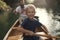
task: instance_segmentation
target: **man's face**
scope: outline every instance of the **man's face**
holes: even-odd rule
[[[25,3],[22,1],[20,1],[20,5],[23,5]]]
[[[29,19],[30,17],[30,19],[34,18],[35,12],[36,11],[32,8],[29,8],[26,13]]]

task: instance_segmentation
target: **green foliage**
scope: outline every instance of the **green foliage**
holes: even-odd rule
[[[9,24],[10,28],[12,26],[14,22],[18,19],[19,15],[15,15],[14,13],[10,12],[8,15],[8,20],[7,20]]]
[[[16,20],[18,17],[18,15],[16,15],[13,13],[12,12],[9,7],[10,6],[6,6],[8,5],[4,2],[0,0],[0,40],[4,40],[3,39],[7,32]],[[5,11],[8,9],[9,9],[9,11]]]
[[[10,13],[6,13],[8,14],[7,16],[6,14],[4,11],[5,15],[4,14],[0,15],[0,40],[2,40],[7,32],[11,27],[16,20],[18,19],[18,15],[14,15],[16,14],[12,13],[12,10]]]
[[[0,0],[0,9],[3,8],[1,9],[6,10],[8,7],[6,3]]]

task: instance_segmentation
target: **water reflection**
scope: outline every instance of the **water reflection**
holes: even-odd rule
[[[50,10],[49,13],[47,12],[46,8],[37,8],[36,11],[36,16],[39,16],[39,21],[46,26],[48,30],[51,34],[52,35],[59,35],[60,33],[60,32],[55,31],[60,29],[60,28],[59,25],[60,27],[60,22],[57,20],[53,18],[56,18],[56,16],[54,16],[52,12],[54,11]],[[59,17],[58,16],[58,18],[59,18]]]

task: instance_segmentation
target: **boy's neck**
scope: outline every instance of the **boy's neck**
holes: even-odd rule
[[[32,18],[33,19],[27,18],[31,21],[35,20]]]

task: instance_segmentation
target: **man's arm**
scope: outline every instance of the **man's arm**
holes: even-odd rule
[[[17,8],[13,10],[13,14],[14,13],[17,15],[21,9],[19,5],[18,7],[15,7]]]
[[[16,16],[18,12],[17,13],[15,8],[13,11],[13,12]]]

